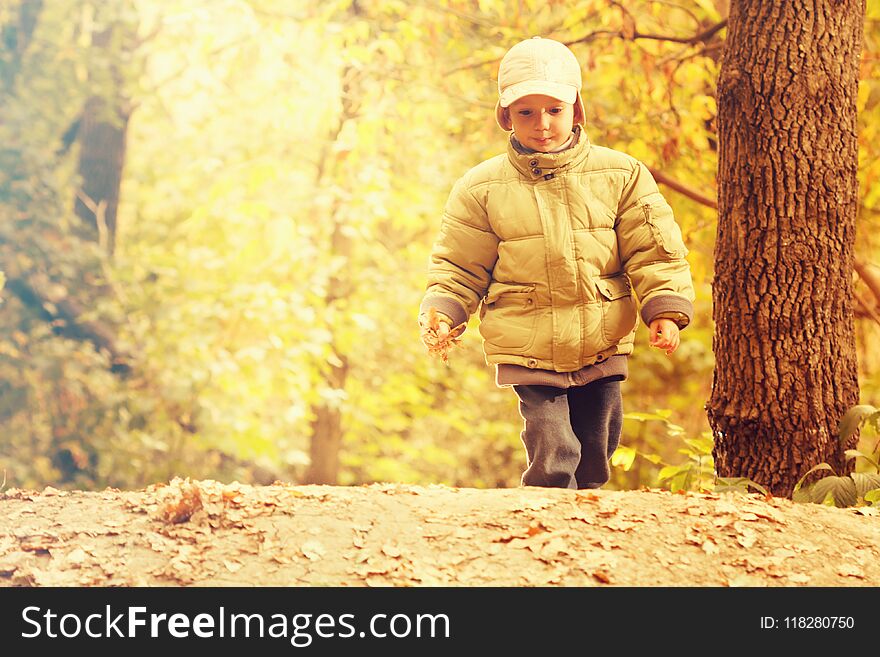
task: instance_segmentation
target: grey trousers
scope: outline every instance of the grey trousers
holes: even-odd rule
[[[524,428],[521,435],[527,454],[527,468],[520,479],[523,486],[574,488],[599,488],[610,479],[609,459],[619,444],[622,427],[622,398],[619,379],[608,378],[565,389],[548,386],[526,385],[512,386],[519,399],[520,413],[524,420]]]

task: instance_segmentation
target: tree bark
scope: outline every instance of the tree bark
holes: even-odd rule
[[[723,477],[742,476],[764,485],[775,495],[790,495],[798,479],[812,466],[825,461],[841,476],[849,471],[837,433],[838,419],[859,397],[852,303],[853,256],[858,194],[856,100],[865,5],[862,0],[794,0],[787,2],[731,1],[728,32],[718,86],[719,212],[713,287],[716,367],[707,413],[715,438],[714,454],[717,473]]]
[[[91,96],[85,103],[79,127],[80,152],[78,170],[82,183],[75,200],[75,212],[82,221],[91,238],[98,242],[105,252],[112,255],[115,249],[117,212],[126,148],[127,127],[130,113],[125,109],[130,103],[124,95],[121,71],[113,64],[109,75],[114,84],[110,100],[100,95]],[[115,25],[93,35],[93,47],[103,49],[110,47],[114,29],[123,29]]]
[[[75,212],[87,228],[90,237],[99,243],[105,252],[112,255],[115,249],[116,231],[116,221],[123,167],[125,158],[128,115],[107,107],[107,100],[95,95],[86,102],[79,128],[79,139],[81,144],[78,170],[82,184],[75,201]],[[115,112],[115,120],[107,112]]]
[[[13,9],[8,9],[9,13],[17,18],[17,22],[0,23],[0,48],[4,49],[6,56],[0,59],[0,80],[2,84],[4,93],[12,93],[15,81],[20,73],[24,54],[31,42],[41,12],[43,8],[43,0],[22,0],[17,8],[17,16]]]

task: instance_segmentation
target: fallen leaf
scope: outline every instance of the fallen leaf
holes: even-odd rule
[[[401,553],[398,547],[394,544],[386,543],[382,548],[382,552],[387,556],[394,558],[399,557]]]
[[[241,569],[244,564],[240,562],[234,561],[228,561],[224,560],[224,565],[230,572],[234,573]]]
[[[720,500],[714,505],[714,509],[716,513],[730,514],[731,513],[735,514],[739,513],[739,508],[734,504],[726,500]]]
[[[611,577],[606,571],[598,570],[592,573],[592,576],[597,580],[603,583],[607,584],[611,584]]]
[[[774,508],[770,507],[763,507],[755,505],[751,505],[746,508],[752,513],[760,517],[774,521],[781,524],[786,524],[784,517],[781,513]]]
[[[605,526],[609,529],[616,531],[628,531],[635,527],[638,523],[638,521],[616,518],[606,523]]]
[[[718,554],[720,550],[717,544],[711,540],[707,540],[701,544],[701,548],[706,554],[711,555]]]
[[[856,509],[856,513],[866,516],[876,516],[880,515],[880,509],[873,507],[868,507],[859,507]]]
[[[324,555],[326,551],[323,545],[317,541],[308,541],[301,546],[301,550],[304,556],[313,561],[321,559]]]
[[[749,587],[757,585],[759,582],[754,578],[744,574],[740,574],[732,578],[728,578],[725,584],[729,587]]]
[[[360,575],[363,577],[368,577],[371,575],[382,574],[386,574],[389,569],[386,565],[380,564],[364,563],[349,572]]]
[[[713,519],[713,525],[717,528],[721,528],[729,526],[736,522],[736,516],[727,516]]]
[[[843,576],[859,578],[864,578],[865,576],[863,570],[857,566],[853,564],[843,563],[838,569],[838,574]]]
[[[30,536],[21,537],[20,540],[19,548],[24,551],[29,551],[39,553],[49,552],[57,538],[56,536],[48,535],[36,535]]]
[[[736,537],[737,542],[743,547],[747,549],[753,547],[758,537],[752,532],[744,533]]]
[[[801,573],[796,573],[788,576],[788,580],[795,583],[801,584],[805,584],[809,583],[811,579],[808,575]]]
[[[71,564],[78,565],[82,564],[88,556],[84,550],[80,548],[77,548],[72,551],[66,555],[66,561]]]
[[[543,498],[539,499],[530,499],[525,501],[519,509],[514,509],[514,511],[525,510],[530,510],[537,511],[542,510],[552,505],[556,504],[556,500],[548,498]]]
[[[452,535],[457,538],[472,538],[474,535],[474,531],[465,527],[460,527],[456,528]]]
[[[38,586],[45,587],[70,586],[71,582],[70,577],[63,571],[50,570],[44,571],[38,570],[34,570],[32,574],[35,582]]]
[[[796,557],[797,553],[790,549],[784,548],[775,548],[771,553],[772,556],[778,558],[789,558]]]
[[[203,507],[202,495],[198,485],[192,482],[175,479],[169,487],[170,491],[159,510],[158,514],[160,519],[169,524],[176,524],[185,522],[191,518],[194,513]]]
[[[552,558],[559,554],[569,554],[568,549],[568,544],[566,540],[560,536],[556,536],[543,545],[540,551],[541,558]]]
[[[530,537],[543,532],[547,532],[548,528],[544,524],[539,521],[533,521],[530,525],[526,533]]]
[[[357,533],[353,536],[352,542],[355,547],[360,548],[364,548],[366,544],[365,536],[361,534]]]
[[[566,519],[573,520],[579,520],[588,524],[594,524],[596,520],[592,513],[575,509],[565,516]]]

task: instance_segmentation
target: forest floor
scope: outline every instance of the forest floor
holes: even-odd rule
[[[627,491],[577,491],[539,488],[477,489],[385,484],[354,487],[274,485],[258,486],[177,479],[141,490],[92,492],[12,489],[0,493],[0,586],[745,586],[880,586],[880,515],[875,508],[841,509],[752,494],[677,494],[651,489]]]

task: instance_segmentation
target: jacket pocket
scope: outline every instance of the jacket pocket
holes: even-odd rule
[[[535,285],[512,284],[493,282],[483,300],[480,316],[481,320],[479,330],[485,341],[497,347],[522,351],[531,347],[534,342],[538,313],[536,305]]]
[[[646,222],[650,229],[655,242],[667,256],[674,258],[683,258],[687,256],[688,250],[685,246],[680,228],[675,220],[671,209],[666,201],[659,194],[650,196],[641,202],[642,209],[645,215]]]
[[[599,295],[602,317],[602,337],[609,345],[615,343],[630,333],[636,325],[637,315],[629,281],[623,274],[616,276],[596,279],[596,285]]]

